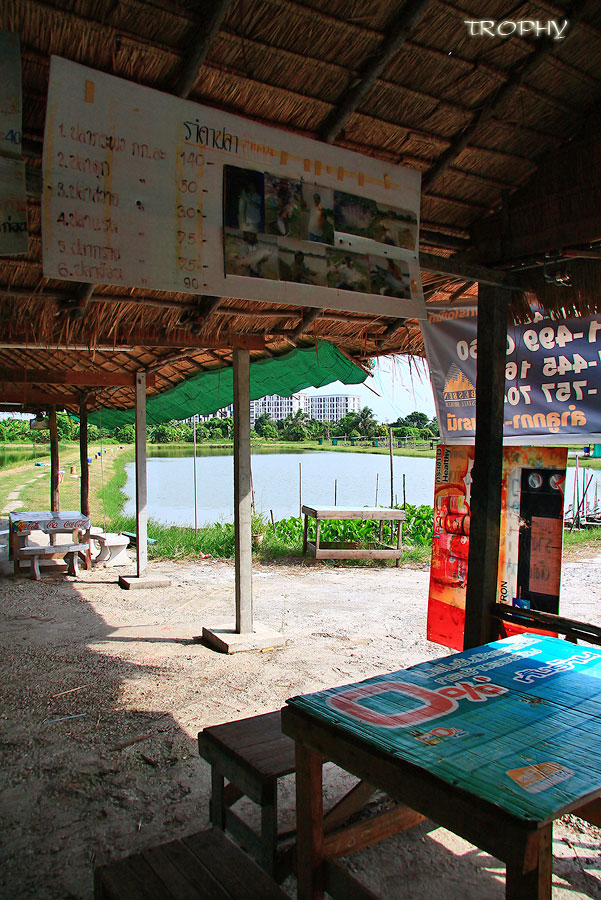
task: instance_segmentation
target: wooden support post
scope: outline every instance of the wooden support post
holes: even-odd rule
[[[495,624],[491,614],[496,598],[500,527],[506,351],[509,291],[480,284],[478,298],[478,352],[476,390],[476,428],[474,464],[472,473],[470,539],[465,617],[464,650],[495,639]]]
[[[252,566],[251,521],[251,502],[250,411],[250,359],[248,350],[234,350],[233,355],[234,403],[234,502],[236,634],[253,633]]]
[[[80,397],[79,411],[80,425],[80,432],[79,436],[80,444],[80,508],[83,515],[90,516],[89,495],[89,475],[88,452],[88,417],[87,404],[88,394],[82,393]]]
[[[147,528],[147,473],[146,450],[146,373],[142,371],[136,374],[136,389],[135,437],[136,463],[136,520],[137,550],[137,575],[139,578],[146,568],[148,559]]]
[[[321,900],[324,896],[323,837],[322,760],[316,753],[297,743],[295,752],[296,770],[297,848],[297,890],[299,900]]]
[[[56,407],[52,406],[49,411],[50,439],[51,464],[50,481],[50,507],[53,512],[59,510],[59,455]]]

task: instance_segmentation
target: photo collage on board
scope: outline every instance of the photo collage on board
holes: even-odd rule
[[[413,212],[388,206],[372,200],[304,181],[232,166],[224,166],[224,254],[225,274],[277,280],[409,299],[411,295],[409,265],[403,260],[386,256],[384,248],[381,255],[356,252],[335,246],[335,233],[365,237],[381,244],[415,252],[417,241],[417,218]]]

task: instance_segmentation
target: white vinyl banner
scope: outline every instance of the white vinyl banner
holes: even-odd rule
[[[45,276],[61,279],[340,309],[392,316],[425,318],[425,312],[417,252],[421,177],[420,173],[193,103],[54,57],[51,66],[44,148],[43,269]]]

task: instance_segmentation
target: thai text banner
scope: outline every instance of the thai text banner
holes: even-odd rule
[[[601,439],[601,407],[599,395],[601,388],[601,315],[554,321],[535,312],[530,323],[508,327],[505,397],[504,441],[511,444],[563,444]],[[477,346],[477,308],[475,304],[458,307],[437,307],[428,311],[428,317],[422,328],[430,370],[442,441],[446,443],[473,443],[475,432],[475,398]]]
[[[368,312],[376,315],[425,317],[417,252],[421,180],[420,173],[193,103],[54,57],[51,66],[44,148],[43,265],[45,276],[69,280]]]

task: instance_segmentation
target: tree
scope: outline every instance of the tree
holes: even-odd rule
[[[377,427],[377,422],[374,416],[372,409],[366,406],[361,410],[357,427],[361,434],[366,437],[371,437],[374,433]]]
[[[262,437],[266,440],[278,440],[279,436],[279,432],[274,422],[269,422],[264,425],[262,433]]]
[[[429,422],[428,416],[424,413],[418,411],[414,411],[406,416],[404,424],[420,429],[428,426]]]
[[[135,429],[133,425],[124,425],[116,430],[115,436],[119,442],[124,443],[134,443],[135,439]]]
[[[348,412],[338,423],[337,430],[342,434],[349,436],[353,430],[358,430],[359,418],[359,414],[352,412]]]
[[[269,414],[265,412],[260,415],[255,419],[254,428],[255,432],[260,436],[265,436],[265,431],[264,431],[267,426],[271,426],[275,427],[274,423]]]

